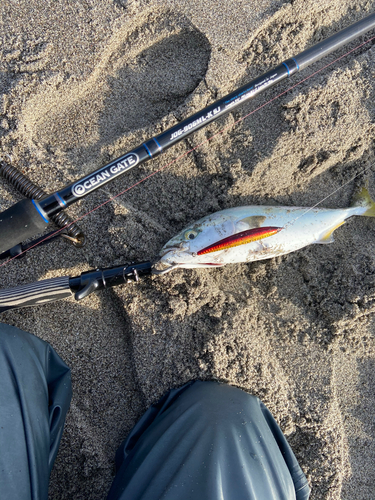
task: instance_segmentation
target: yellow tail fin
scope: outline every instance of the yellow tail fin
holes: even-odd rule
[[[375,203],[372,199],[368,190],[365,186],[362,189],[357,192],[353,199],[352,207],[360,206],[363,207],[367,207],[367,211],[360,215],[362,215],[371,217],[375,217]]]

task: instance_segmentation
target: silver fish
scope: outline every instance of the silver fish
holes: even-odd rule
[[[162,249],[155,274],[163,274],[175,268],[206,268],[217,267],[232,263],[249,262],[271,258],[292,252],[314,243],[323,244],[334,242],[333,232],[344,223],[346,219],[355,215],[375,217],[375,203],[371,198],[368,189],[364,188],[357,194],[351,207],[344,209],[328,209],[297,207],[248,206],[226,209],[207,216],[186,228],[173,238]]]

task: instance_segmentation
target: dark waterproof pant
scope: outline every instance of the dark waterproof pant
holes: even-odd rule
[[[214,382],[194,381],[167,393],[159,402],[148,409],[119,449],[116,458],[117,472],[107,500],[177,500],[276,500],[308,499],[310,491],[305,477],[289,445],[269,411],[259,399],[231,386]],[[70,371],[49,345],[41,340],[16,328],[0,324],[0,497],[9,500],[47,499],[49,475],[56,456],[71,395]]]

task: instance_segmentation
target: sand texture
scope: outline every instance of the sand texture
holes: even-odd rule
[[[370,500],[375,498],[375,338],[375,219],[357,216],[338,229],[332,245],[314,245],[277,259],[227,266],[220,269],[183,270],[94,294],[79,303],[73,298],[43,306],[4,313],[0,320],[31,332],[50,343],[72,369],[73,397],[60,450],[51,478],[50,499],[104,499],[114,476],[114,452],[143,412],[166,391],[195,378],[225,381],[260,397],[270,409],[286,435],[310,483],[313,500]],[[225,0],[164,0],[1,0],[0,5],[0,155],[8,158],[46,192],[54,192],[138,145],[308,47],[375,11],[375,3],[367,0]],[[225,131],[131,190],[78,221],[88,240],[84,248],[76,249],[63,240],[29,251],[25,257],[0,267],[1,288],[61,275],[76,276],[87,269],[155,258],[163,245],[191,222],[220,209],[251,204],[311,206],[324,199],[321,207],[343,208],[349,206],[355,189],[366,184],[374,198],[375,49],[372,41],[324,69],[326,65],[375,34],[372,32],[190,136],[157,158],[126,174],[67,209],[72,218],[78,218],[227,127]],[[0,178],[0,207],[1,211],[22,198],[14,188]],[[282,93],[279,97],[239,123],[233,122]],[[319,72],[286,93],[282,92],[321,68]]]

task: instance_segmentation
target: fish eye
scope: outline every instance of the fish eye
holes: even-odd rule
[[[185,239],[187,240],[191,240],[195,239],[198,234],[198,232],[193,230],[187,230],[184,235]]]

